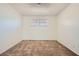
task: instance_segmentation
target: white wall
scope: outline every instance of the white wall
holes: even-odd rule
[[[54,16],[23,16],[23,20],[22,25],[23,26],[22,35],[23,40],[56,40],[56,20]],[[32,19],[38,18],[37,19],[40,17],[42,19],[48,19],[48,26],[47,27],[43,27],[35,26],[36,27],[32,26]]]
[[[4,52],[5,51],[13,46],[21,40],[21,31],[20,33],[21,29],[19,28],[21,28],[21,24],[20,20],[21,22],[21,17],[20,16],[12,7],[7,4],[0,4],[0,53]]]
[[[72,4],[62,12],[59,14],[58,19],[58,41],[63,44],[70,49],[79,55],[79,4]]]

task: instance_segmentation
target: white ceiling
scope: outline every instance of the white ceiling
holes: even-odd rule
[[[11,6],[17,10],[20,14],[25,16],[28,15],[57,15],[58,14],[63,10],[70,4],[67,3],[49,3],[49,5],[47,6],[43,5],[45,6],[36,6],[32,4],[34,3],[30,4],[32,3],[13,3],[15,4],[10,4]]]

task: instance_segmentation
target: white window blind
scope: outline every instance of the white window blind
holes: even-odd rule
[[[39,27],[44,26],[48,26],[48,20],[46,19],[33,19],[32,22],[32,26],[41,26]]]

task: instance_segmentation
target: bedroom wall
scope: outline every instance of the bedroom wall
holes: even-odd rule
[[[5,3],[6,4],[0,4],[0,53],[4,52],[5,51],[10,48],[16,44],[21,41],[21,16],[17,13],[18,12],[9,5]]]
[[[23,16],[23,20],[22,25],[23,28],[22,33],[22,39],[25,40],[56,40],[56,21],[55,16]],[[48,21],[48,25],[46,26],[32,26],[32,23],[33,19],[39,19],[37,18],[43,19],[47,19]]]
[[[68,48],[73,51],[77,54],[79,55],[79,4],[75,3],[77,4],[72,4],[69,6],[63,11],[58,15],[58,41],[64,45]]]

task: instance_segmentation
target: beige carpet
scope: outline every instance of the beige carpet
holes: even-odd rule
[[[15,46],[5,52],[0,55],[3,56],[76,56],[76,54],[71,51],[70,50],[66,48],[62,45],[56,41],[54,40],[24,40],[22,41]]]

